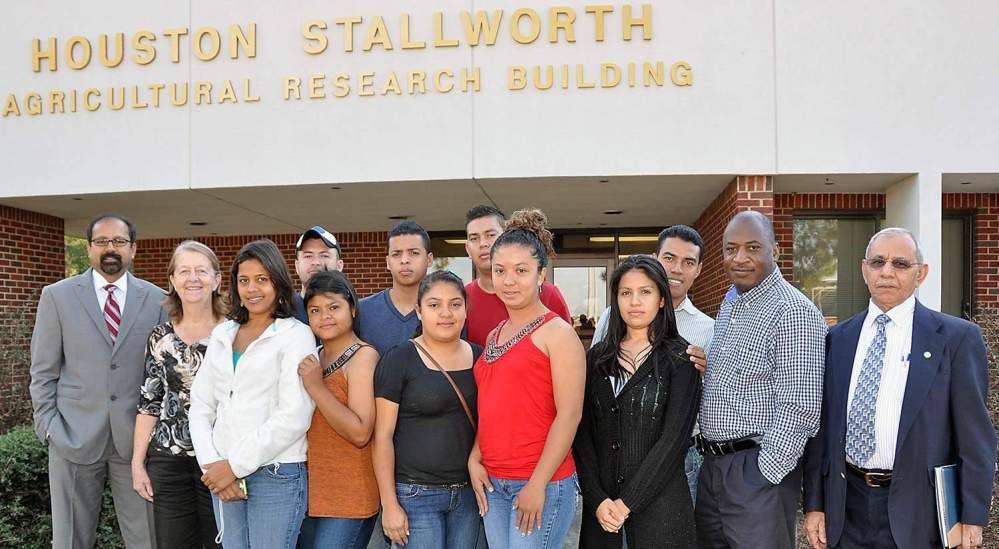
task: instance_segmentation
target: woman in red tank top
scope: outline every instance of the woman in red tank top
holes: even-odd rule
[[[578,489],[571,447],[581,416],[585,375],[585,352],[573,328],[541,303],[539,294],[552,250],[552,234],[546,229],[547,219],[539,209],[514,212],[492,249],[492,277],[495,290],[506,306],[510,317],[490,333],[487,344],[474,369],[478,392],[479,429],[469,462],[469,471],[491,549],[561,547],[574,518]]]

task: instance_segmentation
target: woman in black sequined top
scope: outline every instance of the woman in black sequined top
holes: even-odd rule
[[[633,255],[622,262],[611,278],[613,300],[607,339],[593,347],[587,355],[587,377],[583,414],[574,446],[584,503],[580,548],[620,548],[627,544],[628,549],[665,548],[696,547],[693,507],[683,466],[701,397],[699,375],[684,353],[688,344],[678,335],[665,271],[655,258]]]

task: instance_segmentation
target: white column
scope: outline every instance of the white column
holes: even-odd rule
[[[941,275],[942,271],[942,173],[921,172],[889,186],[886,190],[886,227],[902,227],[914,232],[919,242],[925,261],[929,266],[929,275],[917,292],[917,297],[923,305],[935,310],[940,310],[942,291]]]

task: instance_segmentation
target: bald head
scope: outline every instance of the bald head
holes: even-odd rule
[[[743,224],[755,224],[756,228],[772,245],[776,245],[776,238],[772,220],[767,216],[760,212],[752,210],[748,210],[737,213],[730,221],[726,228],[726,234],[736,226]]]

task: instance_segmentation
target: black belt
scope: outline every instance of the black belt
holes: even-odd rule
[[[759,446],[763,436],[753,435],[729,441],[709,441],[699,434],[695,437],[697,450],[703,455],[720,456],[731,454]]]
[[[846,461],[846,469],[853,475],[863,479],[865,483],[868,487],[875,488],[890,487],[892,480],[892,470],[878,470],[874,469],[868,470],[862,469]]]

